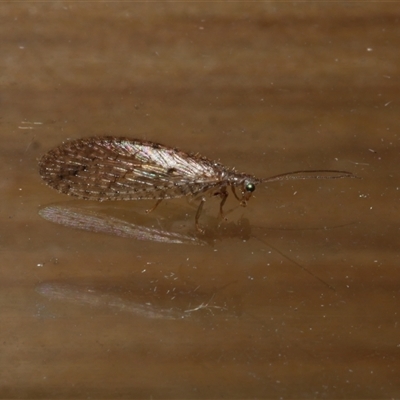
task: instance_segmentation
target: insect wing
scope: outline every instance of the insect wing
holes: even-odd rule
[[[218,182],[218,178],[214,163],[203,157],[198,157],[192,154],[187,154],[175,149],[149,142],[124,138],[104,137],[82,139],[65,143],[45,155],[40,162],[40,174],[46,183],[61,192],[81,198],[93,200],[127,200],[173,198],[180,197],[189,194],[196,194],[213,186]]]

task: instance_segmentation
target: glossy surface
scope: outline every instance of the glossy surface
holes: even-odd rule
[[[400,11],[397,3],[160,3],[52,3],[9,3],[0,5],[2,50],[1,65],[1,189],[0,228],[1,398],[14,398],[398,398],[400,394],[399,287],[399,119]],[[37,164],[41,156],[64,141],[95,135],[134,137],[196,151],[224,164],[266,178],[289,170],[328,169],[352,171],[362,179],[280,182],[257,188],[247,208],[240,207],[231,195],[225,205],[227,220],[218,227],[218,201],[206,202],[203,212],[206,244],[202,246],[125,238],[109,234],[115,226],[144,226],[154,231],[196,236],[192,223],[197,204],[188,204],[185,198],[163,201],[154,213],[144,214],[155,201],[89,203],[67,197],[45,186],[39,176]],[[80,230],[43,220],[38,211],[65,202],[74,209],[88,209],[85,219],[94,222],[92,211],[106,216],[105,233]],[[333,291],[301,269],[298,263],[332,286]]]

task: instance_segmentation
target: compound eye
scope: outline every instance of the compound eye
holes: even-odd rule
[[[246,191],[251,192],[253,192],[255,189],[255,185],[252,183],[247,183],[245,187]]]

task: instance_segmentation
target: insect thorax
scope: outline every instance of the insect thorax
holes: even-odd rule
[[[259,181],[258,179],[251,175],[235,172],[237,171],[229,171],[227,174],[226,178],[225,178],[229,184],[230,185],[239,188],[243,191],[254,191],[255,188]]]

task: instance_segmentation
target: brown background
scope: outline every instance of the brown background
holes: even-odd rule
[[[61,2],[4,3],[0,5],[0,136],[1,140],[0,281],[0,397],[14,398],[140,398],[301,398],[387,398],[400,396],[399,147],[400,7],[395,3],[333,3],[303,2],[203,3]],[[59,194],[41,183],[36,159],[66,139],[102,134],[120,135],[152,140],[202,154],[261,177],[299,169],[327,168],[354,171],[362,180],[289,182],[258,187],[247,209],[236,208],[205,247],[134,240],[75,230],[45,221],[38,215],[39,208],[54,203],[92,207]],[[147,219],[155,226],[168,226],[192,232],[196,206],[179,199],[165,202]],[[101,205],[107,213],[129,217],[132,210],[142,214],[154,201]],[[201,223],[212,226],[219,202],[209,200]],[[298,263],[335,288],[330,289],[294,263]],[[226,208],[235,208],[237,204],[231,195]],[[169,309],[178,319],[163,318]]]

